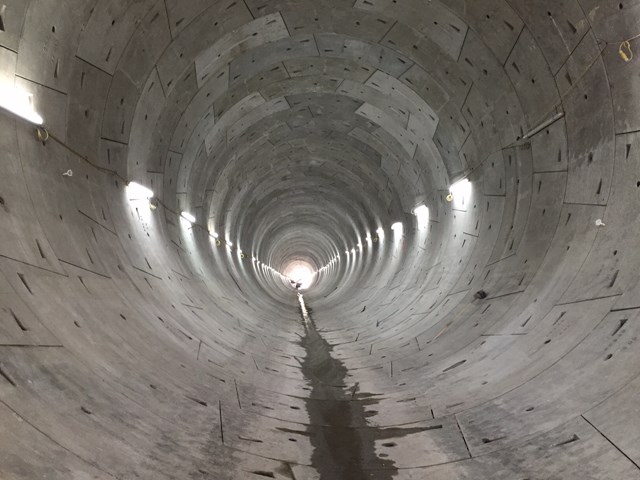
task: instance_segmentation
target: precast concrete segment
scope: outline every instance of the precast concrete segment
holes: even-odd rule
[[[640,127],[638,57],[640,8],[635,1],[419,0],[193,0],[0,0],[0,106],[18,90],[31,94],[29,106],[44,118],[48,141],[24,121],[0,112],[0,442],[0,477],[8,479],[342,479],[640,479],[639,427],[633,403],[638,394],[639,255]],[[303,298],[314,310],[305,322],[295,289],[280,273],[296,262],[318,271]],[[135,181],[153,190],[157,201],[127,199],[126,181]],[[429,208],[428,224],[419,224],[413,213],[420,204]],[[471,184],[464,190],[449,187],[465,177]],[[182,210],[196,217],[194,225],[180,218]]]

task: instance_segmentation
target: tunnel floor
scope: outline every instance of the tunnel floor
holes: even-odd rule
[[[386,458],[386,454],[376,452],[376,442],[384,443],[386,447],[394,447],[396,442],[384,440],[401,438],[405,436],[429,430],[429,428],[382,428],[368,427],[366,419],[378,412],[374,409],[378,402],[374,393],[360,392],[358,383],[349,386],[347,369],[342,362],[331,356],[332,346],[325,340],[314,322],[311,307],[305,304],[303,295],[299,293],[300,313],[305,329],[305,334],[300,343],[307,354],[301,363],[303,375],[312,387],[310,396],[305,402],[311,425],[316,427],[310,429],[310,440],[313,447],[312,464],[317,470],[322,480],[392,480],[398,471],[393,460]]]

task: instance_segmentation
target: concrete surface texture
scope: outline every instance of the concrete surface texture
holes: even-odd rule
[[[31,125],[0,112],[0,478],[8,480],[166,479],[407,480],[640,479],[640,274],[640,133],[640,58],[622,59],[620,44],[640,33],[640,0],[0,0],[0,88],[5,102],[15,88],[28,92],[52,139],[39,142]],[[302,298],[282,275],[292,264],[320,271]],[[155,191],[157,209],[127,193],[126,181],[135,181]],[[182,210],[195,215],[195,226],[180,217]],[[413,214],[420,204],[429,208],[428,217]]]

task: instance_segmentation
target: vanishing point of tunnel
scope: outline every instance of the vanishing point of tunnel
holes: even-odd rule
[[[640,480],[640,55],[640,0],[0,0],[0,480]]]

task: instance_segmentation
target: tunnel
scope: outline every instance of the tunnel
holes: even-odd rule
[[[0,478],[10,480],[261,480],[515,480],[640,479],[640,252],[640,68],[634,50],[640,48],[640,0],[0,0]]]

